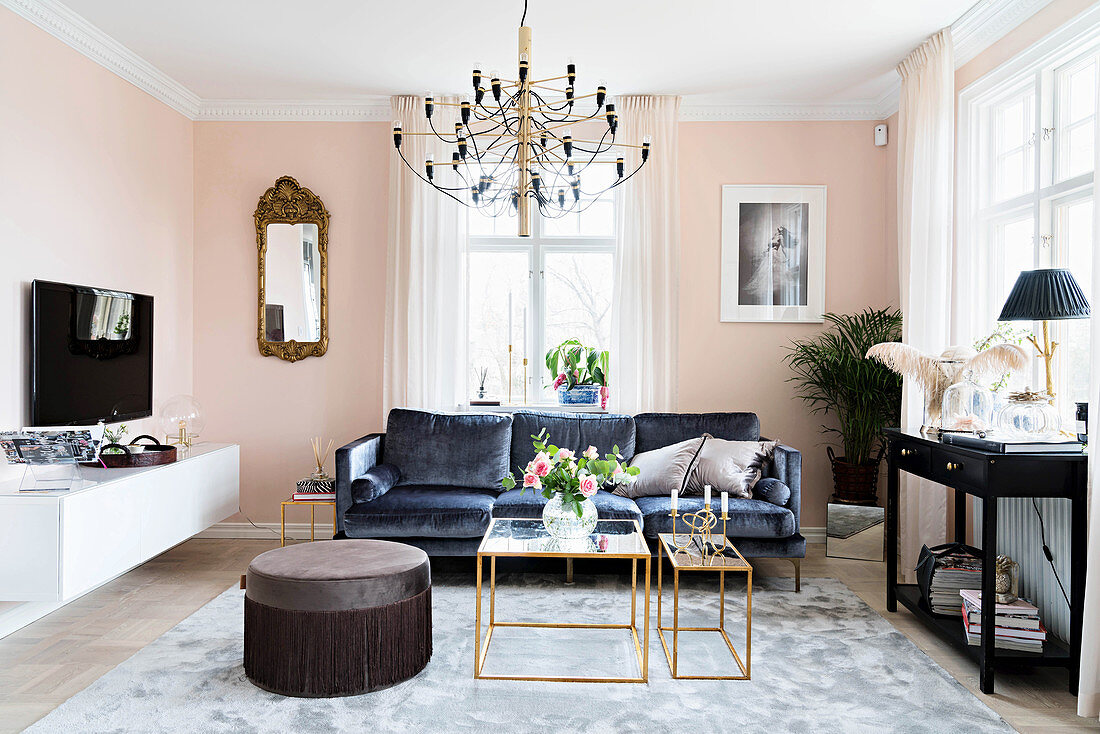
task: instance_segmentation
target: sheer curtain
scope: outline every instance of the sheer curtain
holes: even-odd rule
[[[390,165],[389,214],[383,406],[383,420],[393,406],[440,410],[454,410],[464,396],[466,328],[466,255],[467,245],[466,208],[419,179],[394,152]],[[428,153],[441,163],[451,160],[449,148],[431,136],[405,135],[401,147],[408,161],[421,172]],[[395,116],[406,132],[429,132],[422,97],[396,96],[391,99]],[[437,165],[435,180],[446,186],[458,186],[450,165]]]
[[[1087,558],[1080,676],[1078,698],[1078,715],[1096,718],[1100,713],[1100,502],[1096,501],[1095,491],[1100,479],[1100,316],[1097,312],[1097,295],[1100,291],[1100,257],[1096,256],[1097,245],[1100,241],[1100,213],[1094,203],[1093,224],[1093,254],[1092,267],[1093,301],[1091,305],[1090,340],[1089,445],[1088,477],[1089,481],[1089,510]],[[1100,173],[1100,124],[1095,131],[1095,172]],[[1100,191],[1094,174],[1094,193]],[[1096,101],[1100,111],[1100,96]]]
[[[676,408],[680,226],[679,221],[678,130],[679,96],[618,96],[619,129],[625,139],[640,143],[643,136],[652,135],[652,148],[644,170],[617,190],[619,198],[612,318],[611,408],[619,412],[670,411]],[[633,170],[639,159],[638,149],[628,149],[626,170]]]
[[[898,208],[898,240],[901,307],[904,314],[903,341],[926,353],[939,353],[947,346],[952,327],[952,188],[954,172],[954,60],[950,29],[943,29],[914,51],[897,67],[902,79],[899,115]],[[911,579],[921,545],[941,543],[946,535],[946,491],[942,486],[913,477],[903,476],[899,508],[902,546],[901,568],[905,577]],[[923,393],[907,382],[903,393],[902,428],[917,431],[923,422]]]

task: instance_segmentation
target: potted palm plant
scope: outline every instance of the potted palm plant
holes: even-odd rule
[[[877,343],[901,341],[902,333],[902,314],[896,309],[868,309],[859,313],[843,315],[825,314],[824,318],[831,328],[806,339],[793,340],[785,360],[795,374],[787,380],[796,384],[797,395],[809,405],[812,413],[833,415],[838,426],[821,426],[824,433],[838,435],[843,455],[836,456],[832,446],[827,447],[834,478],[834,502],[873,505],[877,503],[877,482],[880,464],[885,448],[883,428],[898,424],[900,417],[902,378],[883,365],[865,357],[869,348]]]

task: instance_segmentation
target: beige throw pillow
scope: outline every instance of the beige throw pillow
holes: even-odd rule
[[[730,441],[705,435],[705,440],[689,480],[688,491],[693,494],[702,494],[706,485],[711,485],[713,493],[729,492],[730,496],[738,498],[751,498],[753,488],[762,476],[764,466],[771,459],[778,441]]]
[[[629,465],[640,468],[640,473],[632,483],[616,487],[613,493],[622,496],[633,498],[645,496],[670,496],[672,491],[682,494],[686,484],[685,478],[691,472],[696,456],[704,439],[701,437],[635,455]]]

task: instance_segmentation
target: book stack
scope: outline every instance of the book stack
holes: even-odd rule
[[[1041,653],[1047,633],[1040,620],[1038,609],[1028,602],[1019,599],[1011,604],[996,604],[995,615],[995,647],[1015,651]],[[962,610],[964,627],[969,644],[978,645],[981,641],[981,592],[974,590],[964,590],[960,592],[963,600]]]
[[[936,559],[936,566],[929,589],[929,601],[934,613],[955,616],[962,616],[959,602],[959,594],[964,590],[976,590],[981,588],[982,560],[967,553],[953,552]]]
[[[1056,440],[1002,440],[964,433],[945,433],[940,436],[941,443],[961,446],[996,453],[1010,454],[1021,453],[1081,453],[1084,447],[1083,442],[1072,440],[1064,440],[1060,438]]]

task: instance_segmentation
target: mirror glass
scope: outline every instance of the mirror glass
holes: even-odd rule
[[[885,512],[884,508],[875,506],[863,506],[829,503],[827,511],[827,523],[826,556],[831,557],[876,561],[884,561],[884,528]]]
[[[284,223],[268,223],[266,230],[266,242],[264,328],[265,340],[272,342],[318,342],[321,334],[321,312],[320,255],[318,247],[318,226],[313,223],[288,224]]]

